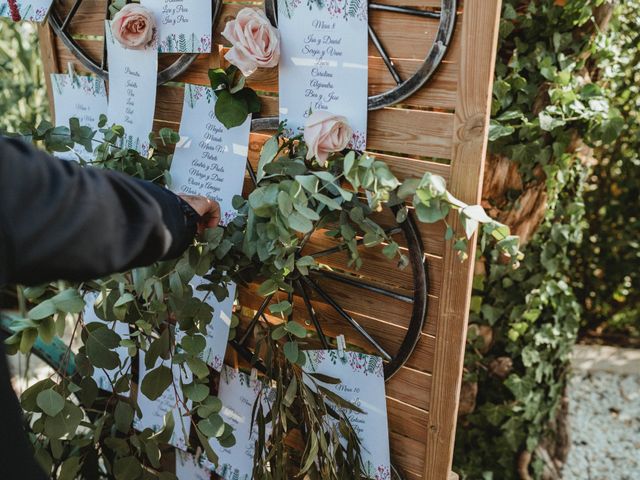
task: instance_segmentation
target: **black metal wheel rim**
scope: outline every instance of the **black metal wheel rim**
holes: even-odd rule
[[[305,323],[312,325],[324,349],[331,348],[331,343],[323,332],[321,316],[317,314],[312,305],[310,292],[314,292],[317,298],[334,310],[344,323],[354,330],[366,343],[369,350],[383,358],[385,378],[386,382],[405,364],[413,352],[420,338],[426,319],[428,300],[428,278],[421,237],[412,213],[408,214],[406,220],[385,231],[391,236],[403,235],[407,250],[407,254],[412,274],[412,295],[406,295],[356,277],[334,271],[320,270],[308,276],[292,274],[289,282],[295,293],[303,299],[307,316]],[[329,281],[361,289],[364,293],[375,294],[411,304],[411,317],[405,335],[396,351],[392,352],[385,350],[376,339],[345,310],[322,286],[319,281]],[[267,321],[265,313],[275,294],[266,297],[250,321],[245,331],[238,334],[231,344],[246,361],[255,363],[254,353],[247,345],[256,326],[262,321]],[[340,246],[312,253],[303,249],[298,254],[311,255],[321,264],[322,258],[340,251]],[[252,126],[253,131],[272,130],[274,118],[254,119]],[[256,173],[247,161],[247,171],[255,187],[257,184]],[[362,248],[362,238],[358,243]],[[378,304],[377,311],[383,306]]]
[[[368,10],[391,12],[420,17],[428,21],[438,20],[439,24],[435,39],[419,69],[409,78],[403,79],[397,70],[390,55],[384,47],[384,42],[370,24],[368,28],[370,38],[395,82],[396,86],[388,91],[373,95],[368,97],[368,110],[375,110],[394,105],[399,103],[406,99],[425,85],[433,76],[442,62],[450,44],[455,26],[458,0],[441,0],[441,6],[440,11],[430,11],[407,7],[394,6],[370,2]],[[273,25],[277,25],[277,0],[265,0],[265,11]]]
[[[103,57],[100,63],[84,50],[72,36],[69,30],[75,16],[82,3],[82,0],[75,0],[72,6],[64,19],[60,18],[55,9],[55,4],[53,5],[49,14],[49,22],[54,32],[77,59],[81,64],[91,72],[103,79],[108,80],[108,67],[106,59],[106,42],[103,38]],[[157,83],[160,85],[167,83],[187,71],[200,54],[197,53],[181,54],[175,62],[163,70],[158,72]],[[222,0],[212,0],[212,17],[213,25],[215,26],[220,15],[222,7]],[[108,16],[110,1],[106,2],[105,19]]]

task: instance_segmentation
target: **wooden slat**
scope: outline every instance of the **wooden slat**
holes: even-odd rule
[[[59,72],[58,52],[55,46],[55,37],[51,27],[47,24],[38,25],[38,35],[40,44],[44,75],[46,84],[49,104],[53,119],[55,114],[53,97],[53,93],[50,74]]]
[[[447,159],[451,158],[451,141],[453,133],[453,114],[414,110],[406,110],[395,108],[386,108],[370,112],[368,122],[368,149],[395,152],[404,154]],[[159,95],[157,99],[157,111],[160,119],[171,122],[179,123],[181,118],[182,104],[179,92],[174,91],[171,95],[167,94]],[[263,101],[267,109],[267,113],[274,113],[276,99],[269,97],[263,97]]]
[[[350,308],[348,303],[344,302],[327,288],[329,292],[347,312],[389,352],[397,351],[400,343],[405,337],[410,311],[404,316],[394,315],[395,308],[407,306],[401,305],[390,306],[388,310],[381,311],[375,308],[380,302],[371,302],[368,308],[355,311]],[[332,308],[323,302],[316,296],[312,294],[312,303],[325,334],[333,338],[340,334],[344,334],[348,344],[358,346],[374,353],[376,353],[359,334]],[[434,337],[424,332],[420,337],[418,344],[414,353],[407,362],[408,367],[421,372],[428,373],[432,372]],[[252,310],[257,310],[264,299],[256,294],[255,289],[240,288],[239,293],[240,304]],[[308,321],[308,314],[302,299],[296,295],[294,299],[294,320],[304,319]],[[271,322],[275,324],[282,322],[279,317],[267,315]],[[243,319],[243,328],[250,319],[250,315]],[[312,326],[308,325],[309,330],[314,331]]]
[[[492,86],[501,4],[501,0],[466,0],[462,25],[462,54],[460,66],[458,100],[455,117],[452,169],[452,178],[448,187],[454,195],[468,203],[478,203],[480,199],[484,164],[487,145]],[[473,273],[473,261],[459,262],[451,244],[447,244],[445,256],[445,279],[436,336],[436,359],[431,396],[430,424],[426,448],[425,478],[446,479],[451,470],[465,343]],[[469,257],[475,259],[475,236],[469,243]],[[461,228],[456,217],[449,219],[456,228]]]

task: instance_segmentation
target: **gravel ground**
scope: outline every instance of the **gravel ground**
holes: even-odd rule
[[[636,369],[636,363],[620,362],[617,368],[611,366],[610,357],[604,362],[593,361],[591,357],[589,362],[574,363],[574,374],[569,387],[569,421],[572,445],[563,473],[564,480],[640,480],[640,369]]]

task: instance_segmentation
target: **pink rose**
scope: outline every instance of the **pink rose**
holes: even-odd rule
[[[153,41],[156,29],[155,19],[152,12],[146,8],[138,4],[126,4],[115,16],[112,23],[112,32],[115,39],[126,48],[131,49],[143,49]]]
[[[225,56],[229,62],[239,68],[245,76],[250,76],[258,67],[273,67],[278,64],[280,53],[279,34],[277,29],[273,27],[263,11],[250,8],[244,8],[238,14],[235,20],[228,21],[222,34],[233,46]]]
[[[304,131],[304,139],[308,147],[307,157],[308,161],[315,157],[321,166],[325,166],[329,153],[338,152],[346,148],[353,136],[353,132],[344,116],[335,115],[326,111],[319,110],[313,113],[307,120]]]

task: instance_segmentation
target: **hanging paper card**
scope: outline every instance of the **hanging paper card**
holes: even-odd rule
[[[218,397],[222,403],[223,407],[220,413],[225,422],[233,427],[236,440],[235,446],[223,448],[216,439],[210,440],[211,447],[219,457],[219,463],[216,467],[216,473],[226,480],[251,480],[254,462],[255,443],[259,428],[251,423],[253,407],[259,397],[266,417],[275,398],[275,390],[264,386],[260,380],[252,380],[248,375],[225,366],[221,373]],[[271,423],[265,426],[266,437],[271,434]]]
[[[206,196],[219,202],[222,214],[221,225],[226,225],[235,218],[236,212],[232,205],[232,200],[235,195],[239,195],[242,191],[248,151],[251,116],[240,126],[228,129],[217,120],[214,113],[216,97],[212,89],[204,86],[186,85],[183,110],[180,128],[180,141],[176,148],[171,167],[171,189],[175,192]]]
[[[122,147],[136,150],[143,155],[148,154],[149,144],[149,134],[152,130],[155,107],[158,62],[157,47],[155,43],[140,50],[127,49],[114,39],[111,30],[111,22],[105,21],[105,30],[108,54],[109,74],[109,93],[108,118],[109,124],[117,124],[123,126],[125,130],[125,136]]]
[[[342,356],[335,350],[313,350],[306,352],[307,360],[304,369],[309,372],[319,373],[340,379],[341,383],[336,385],[320,383],[323,387],[334,392],[367,413],[363,414],[350,410],[340,409],[349,419],[362,444],[362,458],[368,478],[379,480],[390,480],[390,461],[384,377],[382,358],[357,352],[343,352]],[[312,381],[306,377],[305,381],[313,389]]]
[[[53,0],[17,0],[17,5],[21,20],[40,22],[44,20],[49,10]],[[12,17],[10,8],[7,0],[0,0],[0,17]]]
[[[177,389],[171,384],[158,399],[152,401],[140,391],[138,397],[138,407],[142,413],[142,417],[135,416],[134,427],[141,431],[148,427],[156,432],[163,428],[166,414],[171,413],[175,426],[169,443],[179,449],[187,450],[189,436],[191,424],[190,417],[185,416],[187,409],[191,409],[191,401],[177,398],[176,391],[181,391],[180,384],[181,377],[184,383],[191,383],[192,375],[181,370],[177,364],[171,365],[171,361],[158,358],[154,367],[155,369],[161,365],[172,368],[174,385],[178,387]],[[139,354],[139,378],[143,379],[148,370],[145,364],[145,352],[141,350]],[[182,400],[186,402],[186,409],[182,403]]]
[[[158,49],[160,53],[211,53],[212,35],[212,2],[204,2],[200,0],[142,0],[142,5],[151,10],[154,14],[158,28]]]
[[[99,389],[109,392],[113,392],[113,386],[118,379],[130,373],[131,369],[131,359],[128,354],[128,349],[125,347],[116,347],[115,351],[119,358],[120,364],[120,368],[110,370],[95,368],[92,377],[96,382]],[[130,333],[128,324],[117,321],[110,323],[106,322],[97,316],[95,312],[95,305],[99,296],[96,292],[86,293],[84,298],[86,306],[84,310],[83,317],[85,324],[90,324],[96,322],[102,323],[107,325],[124,340],[129,338]],[[119,395],[128,396],[129,391],[121,393]]]
[[[176,476],[178,480],[210,480],[211,476],[211,471],[203,465],[192,455],[186,452],[180,450],[176,450]]]
[[[210,366],[217,371],[221,371],[227,347],[231,320],[231,316],[236,290],[236,283],[230,282],[227,286],[229,294],[222,302],[218,301],[213,292],[197,290],[197,287],[206,281],[200,277],[196,277],[191,283],[195,297],[209,305],[213,310],[212,319],[207,327],[206,346],[201,358]]]
[[[366,146],[368,78],[368,2],[360,0],[349,0],[305,3],[298,0],[278,1],[278,27],[281,37],[281,57],[279,67],[279,82],[280,120],[287,120],[287,128],[295,135],[303,128],[309,115],[315,110],[323,110],[346,117],[354,132],[351,147],[362,151]]]
[[[64,74],[51,74],[51,81],[53,94],[56,125],[68,127],[71,118],[78,118],[80,126],[87,127],[96,130],[98,126],[100,115],[107,115],[107,98],[105,82],[101,78]],[[82,145],[76,144],[72,151],[55,154],[57,157],[67,160],[77,160],[81,158],[86,161],[92,161],[95,157],[94,146],[93,144],[90,152]]]

